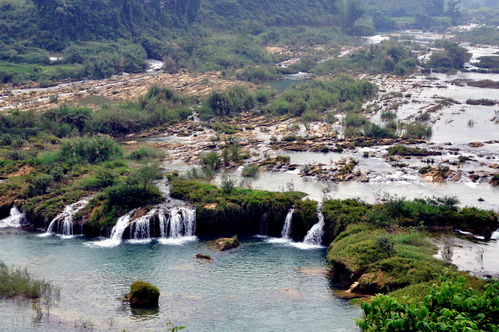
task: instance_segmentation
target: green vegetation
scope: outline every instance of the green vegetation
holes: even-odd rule
[[[464,68],[465,63],[470,60],[471,56],[467,49],[460,46],[456,43],[448,41],[440,41],[435,44],[436,48],[437,47],[443,48],[443,51],[439,51],[432,53],[431,57],[429,61],[426,65],[427,68],[431,68],[433,71],[440,72],[448,72],[452,70],[458,70]]]
[[[496,330],[499,323],[499,310],[498,306],[499,292],[499,282],[493,281],[485,287],[485,291],[479,292],[465,285],[465,278],[452,278],[433,284],[424,299],[412,304],[408,304],[398,301],[392,297],[383,295],[378,295],[370,301],[362,304],[363,318],[357,322],[360,328],[365,331],[491,331]]]
[[[355,108],[360,108],[362,102],[374,96],[376,92],[376,86],[365,80],[357,80],[347,76],[343,76],[335,80],[329,81],[314,81],[302,83],[283,93],[271,102],[266,108],[269,113],[276,115],[305,116],[312,113],[322,113],[337,108],[345,107],[347,103]]]
[[[277,78],[278,76],[277,70],[271,67],[254,66],[250,66],[245,68],[242,70],[236,73],[236,79],[256,83],[273,80]]]
[[[242,171],[242,176],[247,177],[256,177],[259,171],[259,167],[257,165],[253,164],[248,164],[250,165],[245,165]]]
[[[404,44],[389,40],[376,45],[372,45],[365,49],[353,53],[344,57],[335,58],[318,65],[313,71],[319,74],[334,73],[344,73],[345,71],[355,73],[374,73],[372,74],[385,73],[399,75],[404,75],[412,73],[416,68],[419,62],[415,56],[411,52],[411,47],[416,47],[410,44]]]
[[[131,306],[136,307],[157,307],[159,304],[159,299],[160,293],[159,289],[155,286],[149,283],[142,281],[136,281],[131,284],[130,288],[130,292],[128,296]]]
[[[426,156],[430,155],[441,154],[438,152],[434,152],[429,150],[418,148],[414,148],[402,145],[395,145],[397,146],[392,146],[387,149],[388,155],[393,156],[393,155],[406,156]]]
[[[59,291],[49,282],[42,280],[35,279],[27,269],[15,268],[10,268],[2,262],[0,260],[0,298],[9,298],[22,297],[30,299],[37,299],[42,298],[49,301],[58,297]]]
[[[43,135],[56,136],[48,138],[55,140],[59,138],[70,137],[87,134],[104,134],[114,136],[120,136],[141,131],[145,129],[175,122],[188,117],[191,113],[187,98],[163,87],[154,86],[149,89],[146,95],[139,97],[136,102],[128,102],[121,104],[103,107],[94,111],[87,108],[64,106],[42,112],[21,111],[14,111],[10,113],[0,114],[0,136],[3,142],[7,140],[21,145],[27,140],[38,140]]]
[[[364,136],[372,138],[394,138],[395,136],[395,132],[392,128],[388,127],[382,127],[376,124],[369,123],[364,126]]]
[[[158,159],[164,157],[164,155],[163,151],[149,147],[145,146],[141,146],[136,150],[132,151],[127,157],[129,159],[139,161],[146,159]]]
[[[493,106],[497,104],[497,101],[488,99],[468,99],[466,102],[466,104],[471,105],[476,105],[489,106]]]
[[[404,137],[411,138],[417,138],[419,139],[428,138],[432,135],[432,131],[431,127],[424,124],[418,123],[413,123],[409,124],[406,124],[404,129],[405,129]]]
[[[57,160],[70,164],[85,163],[96,164],[122,157],[122,150],[112,138],[104,136],[95,136],[91,137],[87,137],[72,139],[63,142],[60,149],[57,153]]]
[[[332,1],[310,0],[265,1],[193,0],[152,0],[146,3],[109,0],[90,7],[84,0],[56,0],[52,1],[32,0],[19,1],[3,0],[0,4],[0,81],[18,83],[34,80],[42,85],[68,78],[101,78],[124,72],[135,73],[145,70],[145,58],[151,58],[165,61],[165,69],[172,73],[183,67],[200,71],[218,70],[239,75],[244,80],[259,81],[275,75],[275,70],[253,67],[272,63],[275,58],[267,53],[264,47],[270,45],[284,45],[295,47],[322,45],[335,45],[352,40],[348,35],[372,35],[376,30],[384,31],[402,28],[441,29],[462,22],[463,18],[484,17],[493,24],[495,14],[486,8],[462,10],[459,1],[430,0],[422,2],[387,0],[344,0]],[[378,71],[402,74],[411,72],[415,64],[414,59],[400,60],[382,55],[372,67]],[[237,70],[250,66],[242,71]]]
[[[499,28],[492,26],[483,26],[469,31],[465,31],[458,34],[459,41],[460,40],[476,44],[499,45]]]
[[[475,65],[481,68],[488,69],[494,73],[499,71],[499,56],[484,56],[478,58],[479,62]]]
[[[51,81],[60,81],[68,78],[81,79],[85,76],[85,69],[83,65],[77,64],[57,64],[53,65],[31,64],[22,63],[0,62],[0,83],[20,83],[33,80],[35,81],[39,81],[42,86]]]
[[[172,197],[190,202],[196,206],[197,214],[197,224],[196,232],[198,236],[220,236],[230,237],[235,234],[241,235],[253,235],[262,232],[260,222],[262,216],[266,214],[266,233],[277,236],[281,231],[283,221],[290,207],[306,195],[299,192],[272,192],[239,188],[235,186],[234,182],[228,179],[224,180],[221,187],[201,182],[197,180],[188,180],[177,178],[172,181],[171,193]]]
[[[122,148],[111,137],[102,135],[77,137],[61,139],[51,135],[51,130],[58,131],[66,125],[65,135],[78,135],[83,132],[92,114],[89,109],[64,107],[42,113],[33,113],[15,112],[9,115],[3,115],[5,132],[2,136],[2,145],[0,149],[0,176],[14,174],[11,180],[0,184],[0,197],[7,202],[16,199],[24,200],[23,207],[33,224],[40,227],[45,227],[49,221],[62,211],[65,206],[97,191],[102,192],[92,202],[89,207],[90,223],[97,228],[111,224],[128,209],[158,203],[163,197],[152,182],[162,178],[162,174],[157,165],[149,162],[163,156],[141,147],[130,154],[131,159],[138,161],[146,160],[150,163],[145,166],[136,166],[131,170],[123,160]],[[30,153],[18,153],[20,147]]]
[[[295,201],[305,196],[305,194],[298,192],[291,192],[283,193],[254,190],[250,189],[236,188],[228,195],[224,195],[221,189],[213,185],[204,183],[199,181],[191,180],[175,179],[172,183],[172,189],[171,193],[173,197],[185,200],[196,204],[200,206],[210,204],[216,204],[218,209],[229,209],[238,206],[249,210],[253,207],[266,206],[271,206],[288,208]]]
[[[484,284],[466,274],[459,273],[455,267],[433,257],[437,249],[428,240],[426,230],[439,229],[464,229],[483,234],[486,238],[490,236],[499,223],[496,212],[467,207],[463,208],[456,208],[457,200],[451,197],[420,199],[412,201],[393,197],[383,204],[367,204],[358,200],[328,200],[323,203],[323,211],[325,218],[325,241],[332,241],[329,247],[327,257],[332,267],[332,282],[338,289],[348,289],[350,294],[366,294],[389,293],[404,301],[417,301],[427,294],[429,283],[435,282],[446,271],[453,278],[464,275],[468,283],[479,289]],[[393,329],[389,326],[384,329],[371,324],[380,324],[375,317],[370,315],[372,308],[370,304],[363,307],[366,319],[361,327],[370,331],[384,330],[389,331],[399,331],[405,328]],[[380,318],[383,324],[386,318]],[[388,311],[395,308],[387,307]],[[423,319],[417,315],[417,320]]]
[[[199,111],[201,118],[208,119],[217,116],[231,116],[243,112],[251,110],[256,107],[266,104],[270,96],[270,92],[261,90],[254,92],[246,88],[240,87],[235,87],[223,92],[217,91],[210,94],[203,106]]]

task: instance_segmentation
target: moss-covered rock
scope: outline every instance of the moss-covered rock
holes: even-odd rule
[[[130,291],[128,298],[131,306],[134,307],[158,307],[159,303],[159,297],[160,293],[159,289],[155,286],[149,283],[142,281],[136,281],[131,284]]]
[[[220,238],[214,241],[214,243],[218,250],[223,251],[224,251],[236,248],[240,246],[240,242],[237,239],[237,237],[234,237],[230,238]]]
[[[362,275],[355,290],[362,293],[367,294],[387,293],[414,284],[424,283],[434,279],[436,274],[444,270],[446,264],[436,261],[429,261],[424,263],[419,260],[400,257],[391,257],[375,264],[369,268],[369,272]]]
[[[439,260],[433,256],[436,252],[436,248],[428,239],[428,234],[424,232],[401,228],[393,227],[382,228],[368,223],[359,223],[347,227],[345,231],[339,234],[329,247],[327,258],[331,264],[332,270],[331,276],[333,285],[339,289],[349,289],[351,294],[372,295],[380,293],[388,293],[396,291],[400,294],[407,294],[402,290],[410,286],[411,292],[437,280],[439,275],[445,273],[458,275],[456,267]],[[472,276],[466,275],[467,280],[472,280]]]

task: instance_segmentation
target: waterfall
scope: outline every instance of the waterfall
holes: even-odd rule
[[[135,220],[130,226],[130,235],[132,243],[146,243],[150,242],[151,233],[150,228],[150,224],[151,220],[156,214],[158,210],[157,209],[153,209],[145,215]]]
[[[5,218],[0,220],[0,228],[14,228],[21,227],[21,223],[25,220],[25,214],[20,212],[15,205],[11,208],[9,216]]]
[[[325,222],[324,220],[324,216],[322,212],[322,206],[319,202],[317,209],[318,222],[312,226],[312,227],[307,233],[303,241],[304,242],[291,242],[290,244],[295,247],[301,249],[309,249],[322,248],[322,239],[324,231]]]
[[[317,213],[318,219],[319,221],[314,225],[312,227],[308,232],[305,237],[303,243],[316,246],[320,246],[322,242],[322,239],[324,231],[324,227],[325,223],[324,220],[324,216],[322,212],[322,208],[321,204],[318,204]]]
[[[125,215],[119,218],[112,230],[110,239],[93,242],[89,244],[101,247],[113,247],[117,246],[122,242],[124,232],[128,227],[130,230],[130,242],[135,244],[140,243],[148,243],[152,241],[151,234],[151,223],[156,216],[159,223],[160,237],[158,240],[161,244],[166,244],[179,245],[189,241],[196,241],[195,228],[196,214],[195,209],[186,207],[173,207],[167,206],[172,202],[165,202],[154,207],[145,215],[135,220],[131,220],[136,210],[131,211]]]
[[[286,217],[281,234],[281,237],[284,239],[290,239],[291,224],[294,211],[294,209],[290,209]]]
[[[270,243],[283,244],[287,244],[292,242],[291,238],[290,238],[292,219],[294,211],[294,209],[290,209],[287,214],[284,223],[281,233],[281,238],[272,238],[272,237],[267,239],[266,242]]]
[[[179,245],[189,241],[196,241],[195,233],[196,209],[185,207],[174,207],[169,210],[169,215],[167,219],[165,212],[159,215],[161,236],[159,240],[160,244],[166,244]]]
[[[110,238],[105,240],[92,242],[92,244],[101,247],[113,247],[117,246],[121,243],[124,232],[129,225],[131,219],[136,210],[132,210],[125,215],[120,217],[117,221],[115,225],[112,229]]]
[[[51,222],[48,227],[46,232],[40,235],[42,237],[46,237],[51,235],[55,233],[61,234],[62,238],[70,238],[74,236],[73,229],[73,218],[75,214],[85,208],[88,204],[91,198],[85,198],[77,202],[69,205],[65,207],[63,211],[56,216]]]

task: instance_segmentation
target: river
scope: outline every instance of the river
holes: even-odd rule
[[[97,331],[152,331],[165,330],[168,322],[188,327],[188,331],[301,331],[312,329],[316,331],[355,331],[355,318],[360,317],[360,308],[340,299],[333,295],[325,271],[325,249],[302,250],[286,244],[272,244],[261,238],[243,239],[241,248],[228,252],[218,252],[211,249],[206,242],[193,242],[182,245],[162,245],[156,242],[138,245],[124,243],[114,248],[102,248],[86,245],[89,241],[79,238],[62,240],[58,237],[41,238],[33,234],[18,230],[0,230],[0,259],[9,264],[28,267],[36,276],[50,280],[61,289],[61,300],[50,308],[50,316],[35,324],[31,321],[34,314],[29,304],[12,300],[0,301],[0,331],[66,331],[86,325]],[[147,281],[158,286],[161,291],[159,311],[145,314],[133,311],[118,299],[129,290],[130,282],[139,279]],[[213,261],[199,261],[194,257],[198,252],[212,255]]]

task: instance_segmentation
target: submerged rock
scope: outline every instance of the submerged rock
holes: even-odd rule
[[[214,242],[216,246],[220,251],[224,251],[239,247],[240,245],[239,240],[238,242],[237,237],[233,236],[235,237],[229,238],[220,238],[216,240]]]
[[[131,284],[131,289],[127,299],[132,307],[158,307],[160,291],[157,287],[149,283],[142,281],[136,281]]]
[[[214,259],[211,256],[202,254],[196,254],[196,256],[195,256],[197,259],[210,260],[210,261]]]

